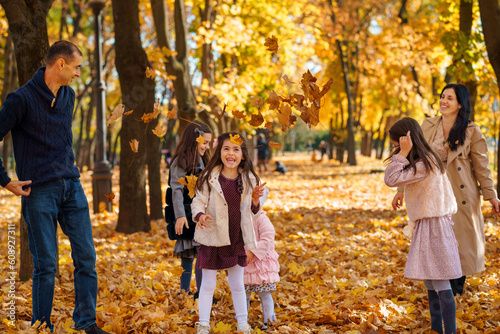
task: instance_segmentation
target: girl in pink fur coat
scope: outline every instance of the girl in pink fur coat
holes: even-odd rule
[[[276,318],[274,311],[274,302],[270,291],[276,291],[276,283],[280,281],[279,274],[279,270],[278,255],[274,247],[275,231],[273,225],[265,213],[261,212],[257,218],[253,220],[257,243],[257,248],[250,251],[246,250],[248,266],[244,269],[244,280],[246,292],[247,303],[248,309],[250,306],[250,299],[252,292],[258,293],[262,306],[264,318],[263,320],[264,324],[262,329],[266,330]],[[262,205],[269,191],[266,187],[264,195],[260,199]]]

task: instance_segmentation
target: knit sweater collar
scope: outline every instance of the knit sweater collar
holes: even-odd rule
[[[39,96],[43,104],[46,104],[51,107],[55,110],[60,110],[67,106],[69,96],[68,91],[68,87],[64,86],[60,87],[57,94],[57,99],[47,85],[45,81],[44,74],[47,67],[40,67],[35,73],[32,79],[27,83]]]

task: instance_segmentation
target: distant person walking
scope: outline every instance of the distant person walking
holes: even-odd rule
[[[431,319],[431,330],[442,334],[444,325],[444,334],[456,333],[456,307],[451,285],[449,280],[458,278],[462,276],[458,246],[452,227],[454,223],[450,217],[458,211],[452,188],[438,154],[433,151],[425,140],[418,122],[413,119],[406,117],[395,123],[389,130],[389,136],[394,148],[386,162],[385,183],[391,187],[403,186],[406,197],[406,206],[410,222],[406,229],[407,234],[411,239],[410,247],[404,273],[404,277],[411,280],[422,280],[428,292],[429,304]]]
[[[68,237],[71,245],[74,271],[75,307],[73,314],[75,328],[90,334],[107,333],[96,326],[96,305],[98,282],[95,267],[96,259],[88,203],[79,180],[80,174],[74,163],[72,128],[71,129],[75,97],[74,91],[69,86],[73,79],[80,76],[82,54],[77,46],[67,41],[58,41],[49,48],[46,60],[46,67],[40,67],[31,80],[14,92],[8,95],[0,111],[0,140],[11,130],[13,142],[18,181],[9,178],[0,161],[0,185],[15,194],[22,196],[22,213],[27,225],[30,251],[33,256],[34,268],[32,286],[32,324],[38,321],[54,331],[54,326],[50,320],[54,296],[57,248],[57,222]]]
[[[260,174],[262,171],[262,166],[265,172],[266,170],[267,172],[267,161],[269,154],[269,145],[263,133],[260,133],[258,137],[257,144],[257,157],[258,155],[257,166]]]
[[[324,160],[323,159],[324,154],[325,155],[327,156],[327,160],[329,159],[328,152],[328,143],[326,141],[322,140],[319,145],[318,147],[320,152],[320,161]]]

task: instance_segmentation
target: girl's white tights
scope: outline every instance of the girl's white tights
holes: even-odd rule
[[[267,291],[263,291],[265,292],[259,292],[258,295],[260,299],[263,312],[264,324],[267,324],[268,320],[272,322],[276,321],[276,317],[274,311],[274,303],[271,292]],[[250,299],[252,291],[247,291],[246,293],[247,303],[247,307],[249,308]]]
[[[247,324],[248,316],[248,311],[246,305],[246,297],[244,285],[244,268],[238,265],[227,269],[228,275],[228,281],[231,292],[234,307],[236,315],[236,319],[239,327],[243,327]],[[202,274],[202,281],[199,296],[199,323],[209,324],[214,292],[216,286],[217,276],[217,270],[213,270],[203,269]]]

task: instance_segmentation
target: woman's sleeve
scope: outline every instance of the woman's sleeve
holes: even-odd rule
[[[275,231],[273,226],[268,217],[262,212],[257,219],[259,238],[260,238],[255,249],[252,249],[251,252],[260,260],[262,260],[273,246],[275,237]]]
[[[391,163],[386,167],[384,180],[386,185],[390,187],[396,187],[403,186],[415,183],[420,181],[427,177],[428,173],[423,162],[420,161],[416,163],[416,170],[409,168],[405,169],[405,166],[409,164],[409,161],[404,157],[400,155],[393,155],[391,158]]]
[[[177,181],[181,178],[186,176],[186,171],[180,167],[179,167],[177,163],[177,159],[174,159],[170,167],[170,186],[172,189],[172,199],[174,211],[176,219],[182,217],[186,216],[184,208],[184,195],[183,197],[184,186]]]
[[[473,172],[480,186],[484,200],[488,200],[494,198],[498,198],[495,189],[489,164],[488,150],[486,140],[479,128],[480,127],[474,126],[471,137],[470,158],[472,162]]]

